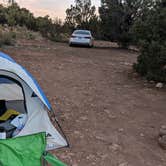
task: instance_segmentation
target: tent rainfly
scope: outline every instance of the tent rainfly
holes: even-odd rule
[[[60,148],[68,146],[68,142],[52,124],[49,118],[48,113],[53,111],[49,102],[40,87],[36,81],[28,71],[20,65],[15,62],[11,57],[1,52],[0,53],[0,140],[7,141],[14,139],[19,139],[24,138],[27,136],[34,136],[40,133],[46,133],[46,151]],[[3,132],[5,132],[5,140],[3,137]],[[2,128],[7,130],[2,132]],[[5,106],[5,110],[1,108]],[[14,114],[16,116],[10,116]],[[0,151],[1,153],[1,146]],[[21,124],[21,129],[20,127]]]

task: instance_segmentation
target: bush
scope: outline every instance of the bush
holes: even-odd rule
[[[35,40],[35,35],[34,34],[29,32],[28,34],[28,31],[26,35],[28,40]]]
[[[165,29],[166,25],[166,10],[164,0],[160,0],[148,14],[147,17],[142,20],[139,20],[134,27],[135,33],[136,38],[140,39],[138,43],[141,45],[141,50],[140,55],[139,55],[137,60],[137,64],[134,64],[134,69],[143,76],[144,76],[149,80],[159,81],[162,82],[166,82],[166,33]]]
[[[144,43],[144,46],[142,46],[141,53],[139,57],[138,56],[137,64],[134,65],[135,70],[143,76],[147,76],[145,77],[149,80],[151,80],[165,82],[166,82],[166,42],[162,44],[161,45],[158,41],[154,41],[150,44],[148,43]]]
[[[5,45],[12,45],[13,43],[13,33],[9,32],[0,32],[0,46]]]
[[[119,37],[117,42],[120,47],[123,48],[128,48],[131,43],[131,39],[132,40],[130,35],[129,32],[123,32]]]

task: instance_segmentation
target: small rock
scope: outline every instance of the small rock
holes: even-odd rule
[[[152,112],[152,114],[156,116],[158,113],[156,112]]]
[[[111,119],[115,119],[118,118],[114,115],[110,113],[110,110],[104,109],[104,112],[109,115],[107,116]]]
[[[80,138],[83,139],[84,137],[84,135],[80,135]]]
[[[81,121],[77,120],[75,121],[78,123]]]
[[[88,120],[89,119],[85,116],[79,118],[84,121]]]
[[[166,125],[162,125],[161,128],[166,130]]]
[[[125,111],[123,111],[119,112],[123,115],[125,114]]]
[[[105,141],[105,138],[101,136],[95,136],[96,139],[101,141]]]
[[[163,69],[166,70],[166,65],[164,65]]]
[[[139,74],[135,72],[133,73],[133,77],[138,78],[139,76]]]
[[[164,84],[163,86],[163,83],[157,83],[156,86],[156,88],[163,88]]]
[[[108,114],[110,113],[110,111],[106,109],[104,109],[104,112]]]
[[[75,156],[75,154],[70,152],[70,153],[67,154],[70,156]]]
[[[74,131],[74,134],[78,135],[82,134],[78,131]]]
[[[77,166],[79,165],[75,163],[71,166]]]
[[[161,127],[159,131],[159,136],[161,136],[161,137],[165,135],[166,135],[166,126],[164,125],[162,126]]]
[[[128,163],[126,162],[119,164],[119,166],[128,166]]]
[[[139,135],[142,137],[146,136],[142,133]]]
[[[149,83],[154,84],[155,82],[156,81],[150,80]]]
[[[166,135],[165,135],[161,137],[159,137],[158,142],[161,148],[165,150],[166,150]]]
[[[72,159],[70,158],[72,157],[67,154],[62,154],[61,157],[63,159]]]
[[[114,115],[110,114],[108,117],[111,119],[115,119],[118,118]]]
[[[102,160],[104,160],[110,156],[108,154],[104,154],[102,155],[101,156]]]
[[[121,146],[117,144],[113,143],[113,144],[109,146],[109,149],[115,152],[116,151],[117,151],[121,150]]]
[[[124,130],[125,129],[121,128],[117,130],[120,132],[123,132]]]
[[[87,156],[86,159],[89,160],[96,158],[95,157],[95,155],[91,154]]]
[[[132,63],[124,62],[124,65],[128,66],[132,66]]]
[[[70,115],[66,113],[63,115],[62,114],[62,118],[66,119],[67,121],[69,119]]]

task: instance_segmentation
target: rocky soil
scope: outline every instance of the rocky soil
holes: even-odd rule
[[[166,123],[166,91],[165,87],[160,89],[155,87],[155,83],[150,83],[138,76],[132,69],[132,65],[136,60],[138,54],[137,52],[114,48],[88,48],[70,47],[66,44],[54,43],[46,41],[40,41],[22,40],[17,43],[16,47],[7,47],[2,50],[11,55],[15,60],[27,68],[36,78],[44,90],[55,110],[57,116],[70,142],[70,148],[54,151],[53,153],[70,166],[160,166],[166,166],[166,152],[158,145],[158,135],[160,127]]]

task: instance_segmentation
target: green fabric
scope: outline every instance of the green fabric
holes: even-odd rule
[[[58,160],[58,159],[51,154],[49,153],[47,153],[44,157],[45,160],[50,164],[52,165],[50,166],[67,166],[67,165]]]
[[[0,141],[0,166],[41,166],[41,157],[45,149],[46,143],[45,137],[45,133],[40,133],[38,134],[37,134],[26,136],[11,139],[1,140]]]

